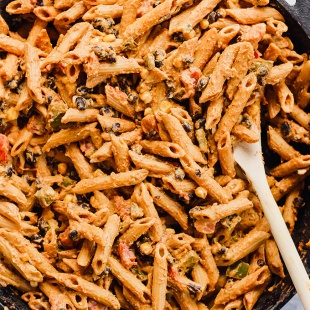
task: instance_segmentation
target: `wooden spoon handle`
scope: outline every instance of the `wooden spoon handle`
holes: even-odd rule
[[[281,255],[300,298],[305,309],[310,310],[310,281],[307,273],[298,253],[294,243],[285,223],[278,207],[278,206],[273,197],[269,187],[264,173],[252,180],[252,184],[261,202],[266,218],[269,223],[272,234],[280,251]]]

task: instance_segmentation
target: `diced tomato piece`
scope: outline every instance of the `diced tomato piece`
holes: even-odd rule
[[[73,242],[69,237],[70,228],[68,227],[64,232],[59,235],[59,240],[61,244],[64,248],[69,248],[73,246]]]
[[[99,303],[92,299],[90,299],[88,303],[88,310],[106,310],[110,309],[108,307],[104,305]]]
[[[131,210],[131,206],[129,202],[125,200],[124,199],[123,197],[119,196],[115,196],[113,200],[115,209],[115,213],[119,215],[123,221],[124,220],[130,216]]]
[[[259,56],[259,54],[257,50],[255,50],[254,53],[254,57],[256,60]]]
[[[136,265],[136,257],[134,253],[129,247],[127,244],[122,242],[121,244],[120,242],[118,249],[122,265],[126,268],[130,268],[134,265]]]
[[[183,71],[181,74],[181,80],[186,90],[186,92],[182,98],[185,99],[185,98],[189,98],[195,94],[195,91],[198,80],[201,76],[202,74],[200,70],[197,68],[193,67]]]
[[[5,135],[1,134],[0,135],[0,160],[1,164],[6,164],[10,156],[9,153],[9,143],[8,139]]]

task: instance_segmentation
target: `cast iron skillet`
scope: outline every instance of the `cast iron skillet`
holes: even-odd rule
[[[288,5],[284,0],[271,0],[271,5],[277,8],[283,15],[289,28],[288,34],[295,46],[295,50],[300,53],[305,52],[310,53],[310,0],[297,0],[297,3],[293,6]],[[285,278],[280,281],[278,277],[274,277],[271,282],[270,288],[265,291],[255,306],[254,310],[262,310],[281,309],[296,292],[288,274]],[[293,235],[293,239],[298,249],[309,275],[310,275],[310,254],[305,245],[310,239],[310,191],[305,189],[304,196],[306,206],[299,210],[297,223]],[[13,288],[9,287],[3,288],[0,285],[0,310],[3,310],[5,306],[10,310],[29,310],[27,304],[19,298],[19,293]],[[2,9],[12,0],[0,0],[0,11],[2,16],[10,23],[10,16]],[[305,188],[310,188],[310,177],[306,180]],[[306,146],[305,153],[310,154],[310,148]],[[268,156],[268,154],[265,154],[265,162]]]

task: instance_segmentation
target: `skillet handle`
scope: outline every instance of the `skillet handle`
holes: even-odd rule
[[[301,0],[296,0],[296,3],[293,5],[287,4],[293,0],[277,0],[277,1],[287,12],[290,16],[290,18],[294,19],[302,28],[306,34],[309,39],[310,37],[310,24],[309,20],[310,14],[310,3],[309,1]]]

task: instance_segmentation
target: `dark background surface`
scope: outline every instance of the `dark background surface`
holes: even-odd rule
[[[289,35],[295,45],[295,49],[299,52],[310,52],[310,0],[298,0],[294,7],[289,6],[284,0],[271,1],[272,5],[278,8],[284,16],[289,29]],[[279,282],[278,278],[274,277],[271,284],[272,290],[268,289],[261,297],[254,308],[256,310],[264,310],[279,309],[287,303],[290,298],[294,295],[295,291],[289,276],[287,276]],[[298,219],[293,236],[294,241],[300,253],[309,275],[310,275],[310,251],[305,247],[305,243],[309,242],[310,238],[310,194],[308,189],[304,194],[306,205],[303,209],[299,210]],[[21,300],[17,292],[13,289],[0,287],[0,310],[2,310],[6,307],[11,310],[29,310],[27,304]],[[0,11],[10,1],[6,0],[0,0]],[[308,177],[305,188],[310,187],[310,182]]]

